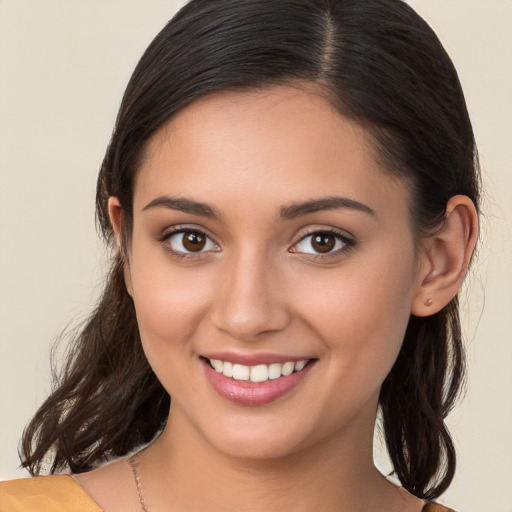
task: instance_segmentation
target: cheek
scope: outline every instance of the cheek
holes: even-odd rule
[[[331,367],[338,377],[371,380],[380,384],[391,368],[399,352],[410,316],[411,309],[414,260],[412,250],[396,257],[391,246],[387,254],[384,250],[352,266],[347,259],[347,265],[326,273],[304,273],[301,280],[297,281],[295,295],[304,297],[301,303],[302,316],[307,319],[309,325],[318,335],[328,352],[331,360]]]
[[[134,301],[143,349],[150,365],[163,386],[175,401],[195,393],[196,382],[190,379],[190,374],[194,369],[196,358],[191,340],[198,336],[198,327],[210,302],[210,294],[207,286],[198,286],[202,279],[187,277],[187,273],[174,269],[174,271],[168,267],[163,272],[149,265],[147,270],[138,274],[134,273]]]
[[[133,258],[131,269],[134,302],[142,341],[146,351],[157,350],[172,351],[192,336],[211,301],[211,288],[206,277],[201,275],[201,271],[197,269],[189,269],[185,270],[174,267],[165,257],[149,258],[142,254]]]

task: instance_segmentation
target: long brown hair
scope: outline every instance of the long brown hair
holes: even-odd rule
[[[317,83],[326,91],[335,108],[362,125],[372,137],[374,149],[384,169],[406,181],[412,193],[411,214],[417,237],[443,222],[447,201],[456,194],[468,195],[478,207],[480,182],[475,142],[459,80],[452,63],[433,31],[407,4],[399,0],[191,0],[157,35],[139,62],[126,89],[113,134],[99,174],[96,199],[98,225],[108,245],[114,246],[107,211],[108,196],[120,199],[127,244],[130,238],[134,179],[149,138],[176,113],[196,99],[215,91],[301,82]],[[122,253],[115,254],[102,298],[71,346],[67,362],[56,381],[53,391],[24,432],[20,450],[23,465],[37,475],[48,458],[51,472],[69,467],[73,472],[87,471],[96,461],[125,454],[138,445],[150,441],[165,425],[171,400],[152,371],[142,351],[133,303],[124,286]],[[465,364],[458,311],[457,297],[438,313],[426,318],[411,317],[399,357],[382,386],[380,404],[385,439],[396,475],[406,489],[420,498],[431,499],[440,495],[452,480],[455,468],[455,450],[444,420],[454,404],[463,381]]]

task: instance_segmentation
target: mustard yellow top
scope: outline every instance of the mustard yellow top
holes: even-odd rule
[[[0,512],[102,512],[102,510],[77,482],[69,475],[51,475],[0,482]],[[455,512],[435,503],[426,503],[422,512]]]
[[[103,512],[100,508],[77,482],[69,475],[51,475],[0,482],[0,512]]]

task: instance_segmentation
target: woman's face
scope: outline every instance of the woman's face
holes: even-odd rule
[[[367,137],[357,125],[342,117],[321,96],[288,87],[275,87],[255,92],[224,92],[200,99],[179,113],[152,139],[135,185],[133,235],[125,279],[135,304],[144,350],[156,374],[173,399],[170,425],[191,430],[201,439],[223,452],[237,456],[262,458],[285,455],[349,433],[356,438],[371,440],[380,386],[397,357],[419,285],[414,242],[409,220],[409,194],[403,183],[386,175],[373,158]]]

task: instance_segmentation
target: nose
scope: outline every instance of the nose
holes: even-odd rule
[[[234,261],[226,261],[224,269],[218,276],[218,294],[214,301],[212,309],[212,320],[215,327],[239,341],[258,341],[263,335],[282,330],[290,323],[290,313],[286,304],[285,288],[276,265],[269,262],[266,258],[254,254],[237,257]]]

